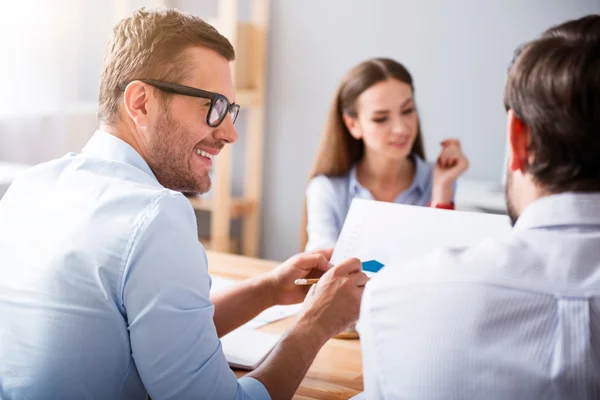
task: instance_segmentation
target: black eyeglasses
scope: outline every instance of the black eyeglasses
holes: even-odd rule
[[[165,92],[187,96],[209,99],[211,100],[210,106],[207,114],[206,121],[209,126],[214,127],[218,127],[223,121],[228,113],[231,115],[232,123],[235,123],[241,107],[235,103],[230,103],[226,97],[220,94],[203,90],[188,86],[167,82],[149,79],[140,79],[139,81],[143,82]],[[126,85],[120,89],[124,90]]]

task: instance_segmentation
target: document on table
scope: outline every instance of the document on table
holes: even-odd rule
[[[281,335],[262,332],[256,330],[248,327],[242,326],[221,338],[223,351],[228,362],[231,367],[236,368],[250,370],[256,369],[270,353],[281,337]]]
[[[264,311],[252,320],[221,338],[223,351],[228,362],[231,367],[252,370],[258,367],[270,353],[281,337],[281,335],[267,333],[259,331],[255,329],[275,321],[292,316],[298,313],[302,305],[299,304],[287,306],[274,306]],[[237,284],[235,280],[220,277],[216,276],[212,276],[211,294],[228,288]]]
[[[254,328],[258,328],[273,322],[296,315],[303,305],[301,304],[289,305],[277,305],[266,309],[246,324],[243,326]],[[237,284],[235,280],[224,278],[217,276],[212,276],[211,294],[228,288]]]

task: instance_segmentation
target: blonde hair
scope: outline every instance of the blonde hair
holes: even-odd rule
[[[343,176],[348,174],[353,165],[361,159],[364,153],[364,142],[360,139],[355,139],[349,132],[343,119],[344,114],[357,119],[357,99],[362,93],[377,83],[391,79],[395,79],[409,85],[414,93],[413,79],[408,70],[401,64],[389,58],[374,58],[361,63],[349,71],[340,83],[330,107],[328,117],[314,164],[310,173],[309,180],[319,175],[331,177]],[[425,155],[420,125],[419,122],[417,130],[417,136],[410,153],[425,159]],[[303,250],[308,240],[307,228],[307,208],[305,199],[303,214],[301,238],[301,249]]]
[[[120,21],[114,28],[112,37],[107,46],[104,58],[104,64],[100,79],[98,120],[103,123],[114,123],[118,119],[122,93],[121,87],[135,79],[152,79],[176,82],[184,80],[189,67],[184,56],[184,50],[196,46],[212,49],[230,61],[236,57],[231,43],[212,26],[196,16],[173,9],[158,8],[151,10],[140,8],[131,16]]]

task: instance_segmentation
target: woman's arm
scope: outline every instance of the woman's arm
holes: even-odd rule
[[[440,208],[454,209],[454,205],[453,201],[455,193],[456,181],[469,167],[469,163],[461,149],[460,141],[457,139],[447,139],[441,143],[442,149],[436,161],[433,172],[433,177],[432,198],[430,206]]]
[[[305,248],[306,251],[334,247],[340,233],[343,221],[340,221],[340,212],[344,202],[343,194],[339,192],[331,178],[322,175],[314,178],[310,181],[306,191],[307,217],[307,227],[308,241]]]

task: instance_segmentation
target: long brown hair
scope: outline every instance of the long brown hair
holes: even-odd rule
[[[364,153],[364,142],[360,139],[355,139],[349,132],[343,119],[344,114],[354,118],[358,116],[356,105],[358,97],[365,91],[377,83],[391,79],[395,79],[409,85],[414,92],[413,79],[408,70],[401,64],[389,58],[375,58],[363,62],[351,69],[342,80],[337,90],[330,108],[328,118],[322,136],[316,158],[310,173],[309,180],[319,175],[333,177],[346,175],[350,170],[362,157]],[[417,135],[410,153],[415,154],[424,159],[425,155],[420,125],[418,122]],[[301,238],[301,251],[305,247],[308,239],[307,232],[307,210],[305,201],[303,214]]]

